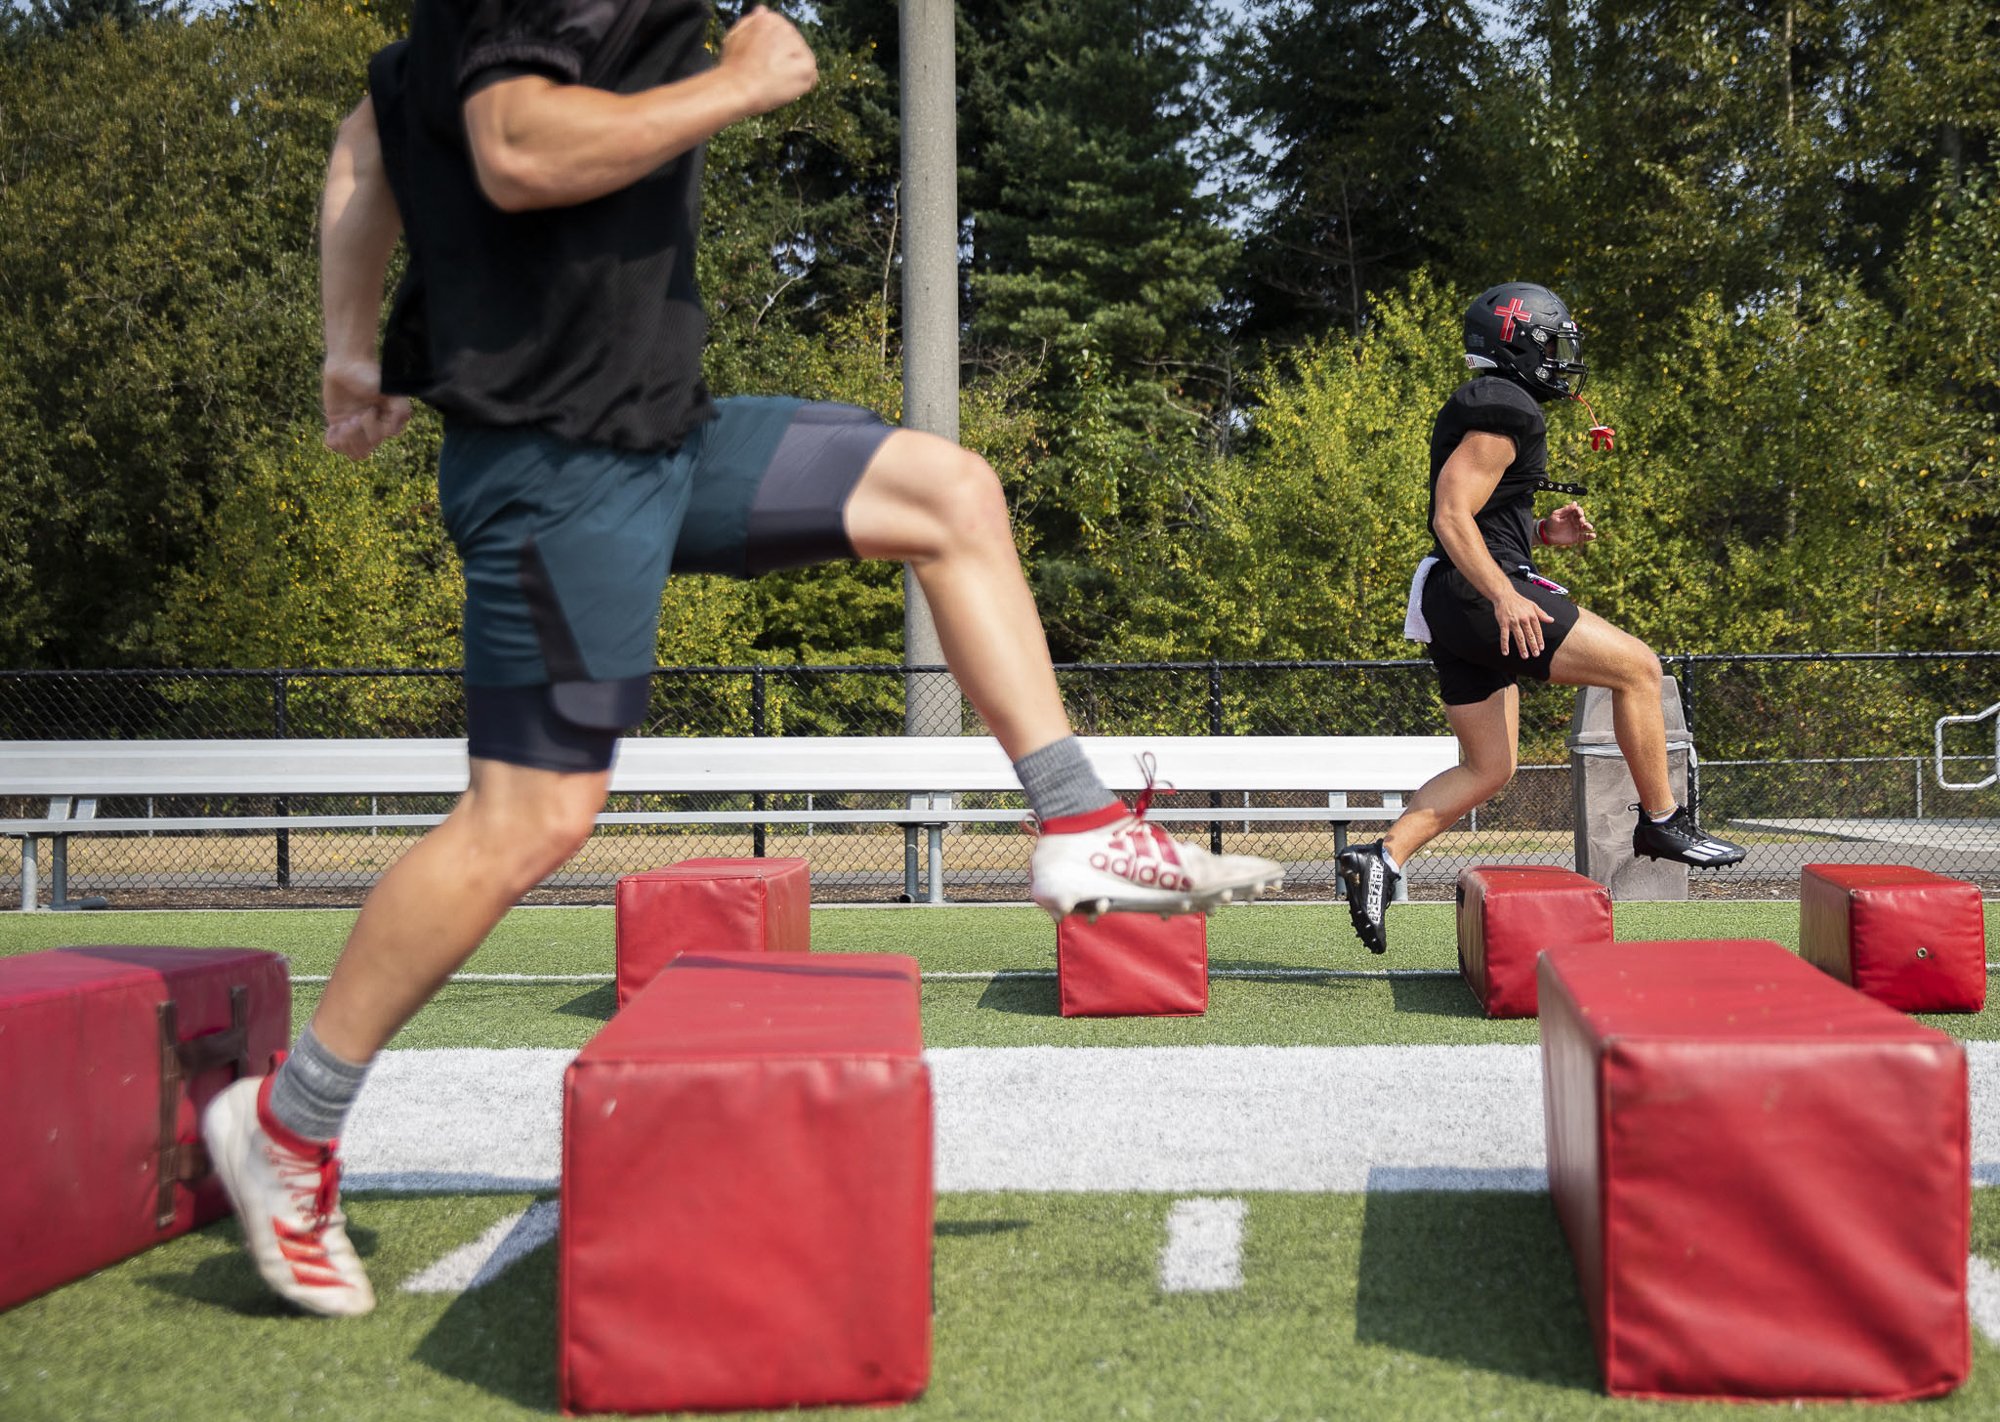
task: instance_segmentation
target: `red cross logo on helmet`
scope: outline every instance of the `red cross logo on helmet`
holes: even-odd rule
[[[1501,325],[1500,337],[1503,342],[1511,342],[1514,332],[1514,325],[1517,321],[1526,326],[1532,326],[1533,322],[1532,314],[1517,295],[1505,306],[1495,308],[1494,314],[1500,319]]]

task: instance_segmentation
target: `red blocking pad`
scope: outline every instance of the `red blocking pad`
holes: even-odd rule
[[[291,999],[285,958],[256,950],[101,945],[0,958],[0,1142],[7,1158],[0,1174],[0,1310],[212,1221],[228,1212],[227,1202],[199,1144],[198,1114],[238,1073],[261,1074],[289,1041]]]
[[[1801,956],[1877,1001],[1906,1012],[1979,1012],[1985,1004],[1987,981],[1984,912],[1977,886],[1914,867],[1884,865],[1810,864],[1801,873]]]
[[[1961,1044],[1837,983],[1776,944],[1758,940],[1558,945],[1541,958],[1539,992],[1550,1184],[1593,1327],[1605,1385],[1613,1395],[1663,1398],[1900,1400],[1942,1395],[1962,1384],[1971,1368],[1967,1299],[1970,1187],[1967,1063]]]
[[[933,1209],[931,1091],[921,1046],[918,963],[898,954],[684,955],[667,966],[576,1058],[565,1075],[558,1284],[559,1390],[565,1412],[723,1410],[905,1401],[923,1391],[929,1372]]]
[[[1493,865],[1463,870],[1457,885],[1457,943],[1462,977],[1490,1018],[1531,1017],[1536,1014],[1536,962],[1541,950],[1559,943],[1609,944],[1613,937],[1613,909],[1607,887],[1578,873],[1555,866]]]
[[[808,861],[801,858],[693,858],[656,870],[620,877],[615,889],[615,926],[617,1001],[622,1008],[664,965],[683,952],[806,952],[810,946],[810,881]]]
[[[1208,1005],[1206,916],[1188,913],[1163,919],[1156,914],[1115,912],[1101,915],[1093,922],[1080,915],[1065,916],[1057,923],[1057,955],[1061,1016],[1201,1015]]]

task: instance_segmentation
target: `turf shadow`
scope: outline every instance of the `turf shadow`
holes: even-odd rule
[[[1597,1382],[1590,1328],[1557,1219],[1546,1194],[1497,1191],[1370,1191],[1364,1210],[1356,1307],[1356,1339],[1549,1385],[1595,1391]]]
[[[525,1257],[488,1285],[457,1295],[415,1349],[412,1357],[434,1370],[523,1407],[553,1413],[557,1404],[555,1342],[556,1249],[542,1246]]]
[[[608,1021],[615,1013],[617,1005],[616,983],[607,983],[578,995],[556,1009],[558,1014],[579,1017],[597,1021]]]
[[[140,1281],[150,1290],[248,1318],[295,1316],[299,1311],[272,1292],[263,1282],[249,1256],[241,1247],[241,1236],[232,1224],[227,1229],[228,1251],[203,1258],[187,1271],[144,1274]],[[350,1223],[348,1233],[358,1255],[365,1259],[376,1253],[377,1232]]]
[[[1024,1015],[1051,1017],[1059,1016],[1060,1001],[1058,980],[1052,976],[1045,978],[996,978],[988,983],[977,1004],[978,1009]]]
[[[1484,1019],[1485,1015],[1481,1005],[1460,977],[1390,978],[1392,998],[1397,1013],[1457,1018]]]
[[[934,1222],[934,1236],[940,1238],[981,1237],[1020,1231],[1029,1227],[1029,1221],[1017,1219],[992,1219],[988,1220],[942,1220]]]

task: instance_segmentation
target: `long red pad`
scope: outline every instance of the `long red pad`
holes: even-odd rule
[[[893,954],[684,955],[670,964],[576,1057],[565,1078],[558,1315],[560,1400],[566,1412],[720,1410],[902,1401],[923,1391],[929,1371],[933,1200],[931,1094],[918,1017],[919,975],[915,960]]]
[[[258,950],[133,946],[72,947],[0,959],[0,1137],[8,1159],[0,1174],[0,1310],[216,1219],[229,1208],[199,1146],[198,1114],[243,1065],[260,1073],[289,1040],[291,1000],[286,960]],[[210,1067],[208,1058],[226,1037],[228,1055]],[[165,1025],[174,1047],[162,1043],[163,1006]]]
[[[1574,1258],[1609,1392],[1644,1397],[1909,1399],[1944,1394],[1963,1383],[1971,1367],[1966,1288],[1970,1204],[1967,1069],[1960,1044],[1838,984],[1774,943],[1753,940],[1554,947],[1540,961],[1540,1006],[1551,1190]]]

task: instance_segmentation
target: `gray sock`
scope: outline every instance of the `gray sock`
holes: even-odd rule
[[[1032,752],[1013,764],[1036,818],[1042,822],[1096,811],[1116,801],[1087,759],[1074,734]]]
[[[270,1090],[269,1111],[281,1126],[308,1140],[327,1141],[338,1137],[354,1100],[368,1072],[370,1064],[354,1064],[337,1057],[321,1044],[308,1024],[291,1053],[280,1066]]]

